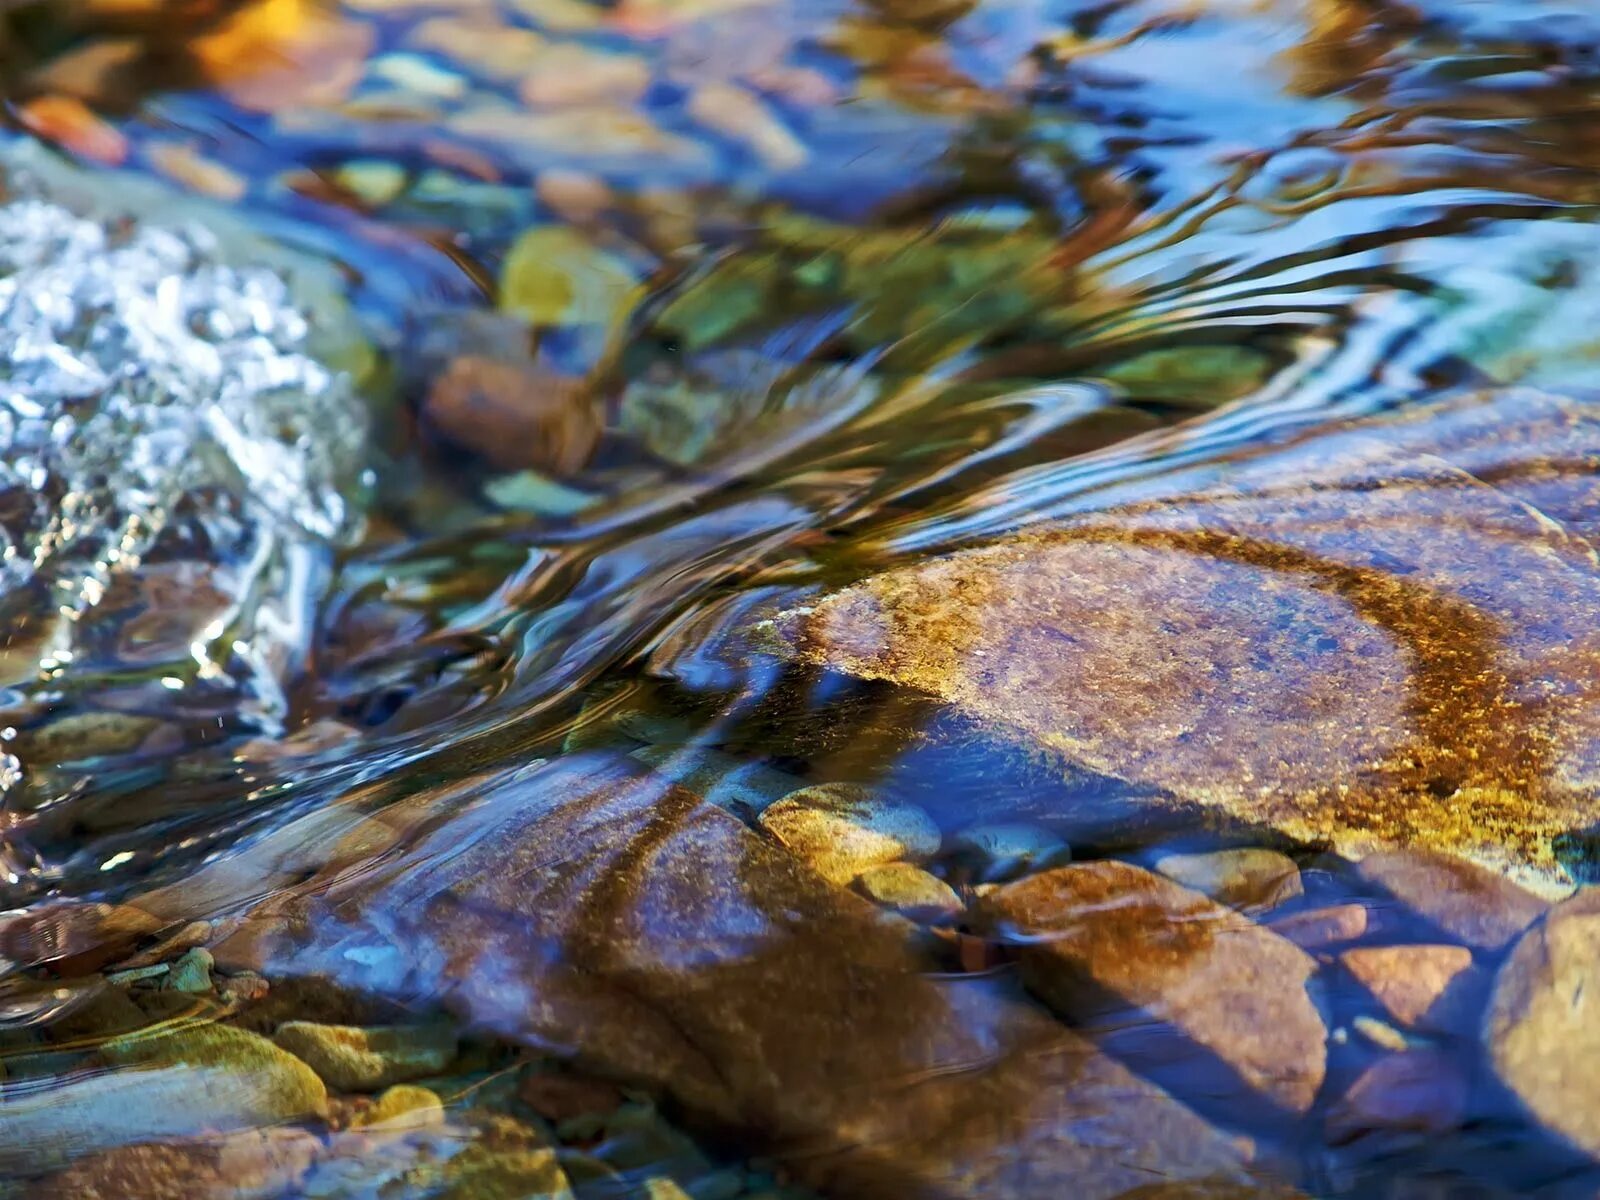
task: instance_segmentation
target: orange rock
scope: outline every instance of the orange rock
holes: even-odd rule
[[[1271,922],[1270,927],[1274,932],[1307,950],[1316,950],[1357,939],[1368,931],[1368,908],[1359,904],[1345,904],[1299,912]]]
[[[1492,951],[1503,948],[1548,908],[1547,902],[1499,875],[1473,863],[1453,856],[1414,849],[1370,854],[1358,863],[1357,872],[1364,881],[1377,886],[1448,934],[1473,948]]]
[[[623,1094],[610,1084],[578,1076],[530,1071],[519,1083],[517,1094],[520,1099],[546,1120],[557,1122],[580,1116],[612,1112],[624,1102]]]
[[[475,454],[495,468],[505,471],[534,468],[569,474],[585,465],[600,437],[600,418],[581,380],[557,375],[533,364],[469,355],[456,358],[432,384],[424,408],[424,423],[448,441]]]
[[[1406,945],[1352,948],[1340,955],[1340,964],[1369,991],[1393,1020],[1407,1027],[1443,1032],[1465,1029],[1476,1007],[1472,998],[1482,999],[1469,948],[1452,945]]]
[[[87,107],[83,102],[68,95],[49,94],[37,97],[19,107],[18,116],[22,123],[38,137],[63,147],[74,155],[108,166],[122,165],[126,158],[129,145],[122,133]]]
[[[327,14],[315,0],[256,0],[213,31],[192,40],[188,45],[204,78],[240,107],[269,112],[281,109],[334,104],[346,98],[361,77],[374,45],[375,32],[372,23],[337,19]]]
[[[152,165],[163,174],[196,192],[222,200],[235,201],[243,197],[248,187],[248,181],[242,176],[221,164],[206,158],[187,146],[177,143],[158,143],[147,147],[146,154]]]
[[[135,1196],[146,1200],[265,1200],[293,1188],[312,1162],[320,1146],[316,1137],[290,1128],[248,1132],[213,1141],[186,1143],[129,1145],[89,1156],[37,1185],[28,1193],[42,1200],[114,1200]]]
[[[1282,1109],[1301,1114],[1310,1108],[1325,1075],[1326,1029],[1305,987],[1317,964],[1302,950],[1234,910],[1151,872],[1120,862],[1100,861],[1053,869],[1002,888],[985,898],[979,911],[991,928],[1019,936],[1017,952],[1027,986],[1071,1022],[1105,1023],[1153,1064],[1190,1073],[1212,1074],[1206,1055],[1221,1061],[1251,1092]],[[1162,1039],[1149,1023],[1168,1026],[1176,1036]]]

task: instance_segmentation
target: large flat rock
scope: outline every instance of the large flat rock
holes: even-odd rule
[[[309,885],[301,902],[262,920],[247,943],[271,972],[327,974],[350,986],[401,998],[438,999],[479,1028],[573,1058],[585,1068],[662,1092],[699,1123],[773,1150],[832,1195],[1110,1198],[1156,1180],[1238,1182],[1248,1177],[1239,1144],[1155,1086],[1131,1073],[999,981],[927,977],[897,926],[855,896],[833,887],[721,810],[622,760],[583,754],[425,798],[411,815],[427,832],[364,865],[343,864]]]
[[[1046,531],[1031,531],[952,556],[890,570],[787,615],[782,624],[801,658],[865,679],[890,681],[930,694],[1002,734],[1175,799],[1358,855],[1376,847],[1415,845],[1461,853],[1550,888],[1562,880],[1551,842],[1600,814],[1600,576],[1593,549],[1595,464],[1600,458],[1600,409],[1523,391],[1471,396],[1405,417],[1351,423],[1173,472],[1130,472],[1137,481],[1079,501],[1079,512]]]

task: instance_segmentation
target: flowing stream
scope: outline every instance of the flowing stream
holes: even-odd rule
[[[1600,350],[1600,13],[1562,0],[188,0],[0,5],[0,352],[0,1195],[386,1196],[1582,1196],[1600,1186],[1600,1086],[1573,1083],[1561,1061],[1600,1063],[1580,1002],[1590,959],[1552,932],[1584,917],[1600,820],[1600,412],[1590,382]],[[327,1068],[325,1027],[382,1028],[405,1044]],[[1534,954],[1577,1016],[1542,1006]]]

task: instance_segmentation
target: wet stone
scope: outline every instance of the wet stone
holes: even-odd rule
[[[269,1125],[315,1115],[323,1111],[327,1092],[311,1068],[260,1037],[223,1026],[206,1026],[158,1035],[141,1032],[103,1044],[96,1053],[105,1064],[126,1069],[67,1079],[46,1087],[30,1086],[5,1094],[0,1102],[0,1172],[28,1174],[61,1167],[76,1158],[128,1144],[194,1136],[204,1132]]]
[[[330,1087],[340,1091],[374,1091],[408,1080],[422,1078],[445,1071],[457,1056],[456,1034],[444,1027],[414,1026],[365,1027],[325,1025],[293,1020],[278,1027],[273,1039],[275,1044],[309,1064]]]
[[[416,798],[443,821],[415,843],[359,872],[331,872],[307,890],[303,911],[274,938],[273,960],[285,973],[327,974],[376,995],[419,987],[439,996],[477,1029],[538,1047],[561,1046],[582,1070],[669,1098],[689,1122],[779,1152],[798,1146],[789,1168],[830,1195],[1111,1200],[1150,1179],[1247,1181],[1249,1172],[1234,1141],[991,978],[932,977],[868,902],[820,879],[790,854],[718,809],[615,758],[587,752]]]
[[[760,816],[760,827],[833,884],[846,884],[869,867],[902,859],[917,861],[927,859],[939,850],[940,833],[929,816],[916,806],[892,800],[863,785],[834,783],[813,785],[791,793],[765,810]]]
[[[379,1095],[371,1106],[358,1113],[351,1123],[354,1128],[381,1128],[392,1129],[417,1128],[440,1125],[444,1122],[445,1114],[438,1096],[426,1087],[402,1084],[387,1088]]]
[[[1600,991],[1600,890],[1586,890],[1557,906],[1523,935],[1498,971],[1484,1027],[1484,1036],[1491,1063],[1500,1079],[1539,1121],[1592,1156],[1600,1157]]]
[[[186,952],[172,967],[164,982],[164,986],[173,990],[188,993],[205,993],[213,990],[211,972],[215,962],[211,953],[203,948],[197,947]]]
[[[1342,1144],[1372,1133],[1442,1134],[1460,1126],[1466,1114],[1471,1084],[1460,1062],[1454,1056],[1429,1049],[1415,1049],[1385,1055],[1361,1073],[1328,1111],[1324,1130],[1330,1143]]]
[[[1414,851],[1369,854],[1356,865],[1357,874],[1365,883],[1378,887],[1453,938],[1477,950],[1496,951],[1504,948],[1547,909],[1548,902],[1498,875],[1462,858]]]
[[[1280,852],[1258,848],[1241,848],[1189,854],[1177,853],[1161,855],[1153,864],[1158,872],[1219,902],[1248,912],[1269,909],[1303,895],[1303,888],[1298,868],[1294,861]]]
[[[1474,967],[1470,949],[1452,945],[1405,945],[1355,948],[1341,953],[1339,963],[1375,998],[1390,1018],[1402,1026],[1427,1032],[1464,1033],[1472,1027],[1486,991],[1485,980]]]
[[[855,880],[855,888],[869,900],[895,913],[917,921],[935,921],[961,913],[963,907],[960,898],[948,884],[921,868],[905,863],[888,863],[866,868]]]
[[[533,363],[467,355],[455,359],[431,384],[423,409],[424,424],[438,436],[477,455],[490,466],[503,472],[533,467],[570,475],[588,460],[600,435],[599,419],[581,381],[560,376]]]
[[[1130,864],[1102,861],[1055,869],[1007,886],[985,898],[980,913],[997,933],[1014,940],[1027,986],[1070,1021],[1104,1027],[1109,1038],[1126,1052],[1172,1071],[1175,1061],[1242,1101],[1252,1096],[1291,1113],[1304,1113],[1313,1102],[1324,1076],[1327,1032],[1306,988],[1316,964],[1296,946],[1200,894]]]
[[[311,1134],[293,1128],[245,1132],[205,1141],[125,1146],[92,1155],[34,1185],[29,1194],[41,1200],[269,1200],[290,1192],[302,1179],[321,1147]]]
[[[1304,910],[1271,920],[1268,927],[1278,935],[1309,951],[1315,951],[1357,940],[1367,933],[1370,921],[1368,906],[1351,903]]]

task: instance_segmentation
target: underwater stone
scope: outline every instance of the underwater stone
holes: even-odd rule
[[[1187,1055],[1195,1072],[1206,1072],[1205,1055],[1215,1056],[1250,1091],[1286,1111],[1300,1115],[1310,1108],[1324,1077],[1326,1028],[1305,987],[1317,964],[1303,951],[1234,911],[1158,875],[1125,863],[1102,861],[1054,869],[1004,887],[982,900],[981,916],[1000,936],[1019,938],[1017,952],[1028,987],[1075,1024],[1114,1027],[1113,1037],[1131,1033],[1143,1057],[1159,1056],[1165,1069]],[[1153,1049],[1151,1021],[1169,1026],[1179,1034]],[[1185,1039],[1201,1050],[1183,1049]]]
[[[948,884],[923,869],[907,863],[887,863],[870,867],[860,873],[855,882],[857,889],[874,903],[913,920],[933,921],[959,913],[963,907],[960,898]]]
[[[1297,864],[1285,854],[1262,848],[1237,848],[1203,853],[1162,855],[1153,863],[1156,870],[1179,883],[1232,907],[1247,911],[1271,908],[1302,895],[1303,887]]]
[[[454,1032],[442,1026],[363,1027],[326,1025],[303,1021],[290,1021],[280,1026],[273,1037],[276,1045],[308,1063],[329,1086],[341,1091],[374,1091],[401,1082],[444,1072],[457,1056],[457,1041]]]
[[[901,859],[914,860],[930,858],[939,848],[940,834],[930,817],[921,808],[887,799],[870,788],[856,784],[832,783],[799,788],[765,810],[760,817],[760,826],[830,882],[847,884],[868,867]]]
[[[61,1167],[74,1158],[126,1144],[195,1136],[199,1133],[273,1124],[320,1114],[326,1103],[325,1087],[308,1066],[258,1036],[224,1026],[201,1026],[162,1034],[136,1033],[101,1045],[97,1055],[108,1065],[126,1069],[68,1079],[48,1087],[12,1084],[0,1097],[0,1172],[28,1174]]]
[[[1483,1032],[1489,1056],[1498,1077],[1540,1122],[1593,1157],[1600,1158],[1600,996],[1600,890],[1586,890],[1552,909],[1545,918],[1522,936],[1498,972]]]
[[[1174,1181],[1249,1180],[1243,1148],[1169,1095],[1103,1054],[996,978],[929,978],[924,963],[868,902],[824,881],[789,854],[724,812],[616,757],[590,752],[463,785],[422,801],[441,823],[404,853],[376,859],[368,870],[328,872],[301,914],[287,913],[269,951],[283,973],[339,977],[347,986],[376,993],[419,988],[436,994],[473,1027],[538,1048],[566,1046],[585,1071],[664,1095],[700,1127],[802,1149],[788,1164],[806,1180],[833,1196],[1111,1200],[1159,1176]],[[376,914],[399,962],[365,969],[349,952],[372,942]]]

